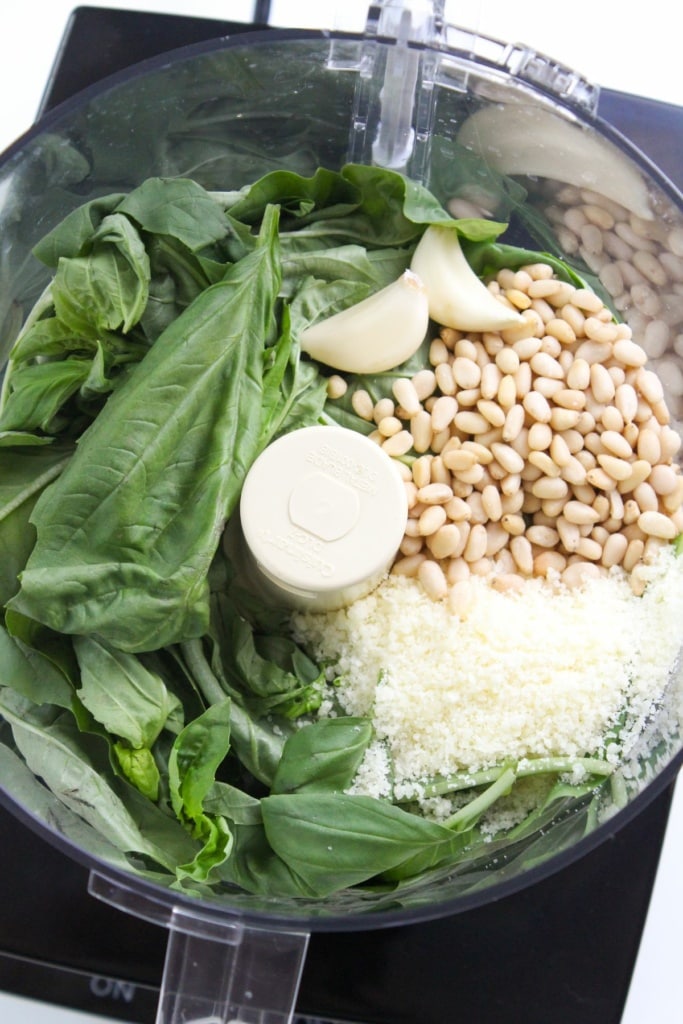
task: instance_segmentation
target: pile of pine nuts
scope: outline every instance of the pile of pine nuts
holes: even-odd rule
[[[498,333],[467,334],[444,327],[431,343],[428,368],[394,381],[393,396],[374,402],[367,391],[357,388],[350,397],[355,412],[374,426],[369,435],[398,463],[407,491],[410,518],[392,572],[417,578],[435,601],[447,597],[455,612],[463,612],[471,598],[470,576],[485,576],[499,589],[520,589],[525,579],[543,576],[574,587],[619,565],[628,574],[634,594],[644,591],[644,577],[638,571],[660,547],[683,531],[683,475],[675,460],[682,440],[673,426],[659,377],[648,367],[646,350],[633,340],[630,326],[613,322],[612,314],[595,293],[557,280],[548,264],[536,263],[516,271],[502,270],[488,288],[521,313],[521,325]],[[339,399],[346,390],[346,381],[334,374],[328,381],[328,396]]]
[[[652,194],[651,199],[655,215],[651,220],[639,217],[598,193],[569,186],[546,183],[541,204],[546,217],[554,226],[559,244],[568,258],[579,257],[598,278],[610,297],[612,305],[629,325],[651,360],[655,360],[670,411],[677,420],[683,419],[683,226],[666,198]]]

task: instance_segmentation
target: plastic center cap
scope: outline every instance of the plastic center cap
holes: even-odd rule
[[[374,587],[389,570],[403,537],[407,518],[407,499],[404,485],[396,464],[372,439],[347,428],[319,425],[296,430],[275,440],[256,459],[245,479],[240,500],[240,524],[247,550],[252,557],[255,583],[261,582],[280,605],[320,609],[339,608]]]
[[[295,483],[291,492],[289,502],[289,514],[293,523],[322,540],[329,542],[342,538],[356,525],[360,512],[360,503],[357,493],[347,486],[325,473],[317,472]]]

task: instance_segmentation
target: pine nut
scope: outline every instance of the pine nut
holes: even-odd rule
[[[333,374],[327,380],[327,394],[329,398],[334,400],[343,397],[348,388],[346,380],[339,375]]]
[[[567,552],[572,553],[576,551],[581,537],[578,525],[570,522],[563,515],[557,518],[556,528],[561,542]]]
[[[418,489],[417,494],[418,501],[429,506],[446,504],[453,496],[452,488],[448,485],[444,483],[430,483]]]
[[[552,548],[559,542],[559,535],[556,530],[544,525],[533,525],[526,530],[526,539],[530,544],[545,548]]]
[[[566,504],[563,511],[564,517],[570,522],[580,526],[582,525],[595,523],[600,519],[600,515],[589,505],[581,501],[575,500],[569,500]]]
[[[514,405],[517,399],[517,385],[514,375],[509,375],[499,376],[499,384],[497,390],[497,398],[498,402],[503,409],[508,410]],[[492,367],[496,364],[490,364]],[[496,371],[499,372],[496,366]]]
[[[526,526],[523,517],[517,514],[507,513],[501,517],[501,524],[508,534],[512,536],[518,536],[524,533]]]
[[[487,545],[487,532],[485,526],[480,523],[473,525],[470,531],[463,555],[466,561],[471,564],[485,557]]]
[[[575,428],[579,422],[581,415],[580,411],[575,409],[567,409],[563,408],[555,408],[551,409],[550,425],[556,432],[561,433]]]
[[[548,499],[552,500],[565,498],[569,492],[568,484],[560,477],[544,476],[532,484],[532,493],[543,500]]]
[[[432,407],[431,412],[431,423],[433,431],[437,433],[449,427],[453,420],[458,409],[458,403],[454,397],[446,395],[442,395],[437,398]]]
[[[533,419],[540,423],[549,423],[551,419],[551,408],[546,398],[537,391],[531,391],[524,396],[522,403],[526,411],[529,415]]]
[[[521,473],[524,468],[524,459],[509,445],[502,443],[495,443],[491,445],[491,450],[494,457],[507,473]]]
[[[490,362],[481,367],[481,377],[479,387],[481,397],[485,399],[494,399],[497,395],[502,376],[494,363]]]
[[[591,365],[584,359],[574,359],[566,375],[567,385],[569,388],[583,391],[587,389],[590,383]]]
[[[672,540],[676,535],[676,525],[670,518],[662,513],[654,511],[643,511],[637,521],[638,526],[645,534],[665,540]]]
[[[351,404],[354,411],[359,417],[368,421],[373,420],[374,404],[368,392],[364,389],[358,389],[352,393]]]
[[[442,505],[430,505],[419,517],[419,534],[424,537],[433,534],[445,524],[447,520],[447,514]]]
[[[495,359],[495,364],[503,375],[511,374],[515,374],[519,368],[520,364],[519,357],[512,347],[505,347],[498,352]]]
[[[477,363],[473,359],[457,356],[453,362],[451,369],[454,381],[459,388],[464,389],[469,389],[479,386],[481,379],[481,369]]]
[[[410,556],[418,554],[422,551],[423,539],[421,536],[414,536],[407,534],[405,534],[399,548],[400,551],[403,556]]]
[[[531,337],[525,338],[518,341],[513,344],[514,350],[521,361],[528,361],[535,355],[541,351],[542,345],[542,339],[533,335]]]
[[[664,496],[674,494],[678,487],[678,482],[680,478],[672,466],[660,464],[653,467],[652,471],[648,479],[650,484],[657,495]]]
[[[611,492],[616,486],[616,480],[612,477],[603,468],[595,467],[586,472],[586,482],[596,489]]]
[[[561,317],[554,316],[545,323],[545,330],[548,335],[555,338],[563,345],[571,345],[577,341],[576,335],[567,320]]]
[[[427,544],[430,551],[434,558],[440,561],[454,556],[458,553],[462,553],[462,535],[457,525],[453,523],[446,523],[434,533],[427,538]]]
[[[505,412],[499,404],[490,400],[480,399],[477,403],[477,409],[488,421],[493,427],[501,427],[504,425],[506,418]]]
[[[607,429],[602,432],[601,437],[602,444],[608,452],[622,459],[628,459],[633,457],[633,451],[630,445],[623,435],[612,430]]]
[[[564,437],[559,433],[554,433],[551,442],[549,450],[551,459],[559,469],[568,465],[572,457],[570,450]]]
[[[442,338],[436,338],[431,341],[429,351],[429,362],[434,367],[440,363],[448,362],[449,354],[448,348]]]
[[[441,484],[452,485],[452,478],[450,472],[443,462],[443,458],[440,454],[436,454],[432,460],[430,470],[431,482]]]
[[[595,562],[601,559],[603,551],[601,544],[589,537],[581,537],[577,546],[576,554],[589,561]]]
[[[604,545],[601,558],[601,564],[607,568],[622,564],[628,547],[628,542],[626,537],[620,533],[614,533],[609,536]]]
[[[413,438],[411,433],[407,430],[401,430],[401,431],[385,440],[382,445],[383,450],[388,454],[394,457],[399,457],[405,454],[411,450],[413,443]]]
[[[639,367],[643,366],[647,359],[647,355],[644,349],[635,342],[626,339],[622,339],[615,342],[613,348],[613,356],[619,362],[628,367]]]
[[[618,434],[623,434],[624,438],[632,451],[630,436],[632,433],[631,429],[627,430],[622,416],[616,406],[609,405],[604,408],[600,417],[600,421],[604,429],[616,432]],[[634,436],[637,437],[638,431],[636,427]],[[634,428],[634,423],[629,426]]]
[[[520,571],[525,575],[530,576],[533,572],[533,555],[531,545],[525,536],[521,535],[512,538],[510,542],[510,549],[515,562]]]
[[[408,416],[412,416],[421,410],[421,404],[416,390],[411,380],[407,378],[399,378],[394,381],[392,390],[397,403],[404,409]]]
[[[386,416],[376,424],[381,435],[386,438],[393,436],[403,429],[403,426],[401,420],[394,416]]]
[[[491,484],[484,487],[482,493],[482,502],[484,510],[489,520],[496,522],[500,520],[502,516],[502,506],[499,491],[495,485]]]
[[[467,410],[456,412],[456,414],[453,421],[457,430],[464,434],[476,435],[481,434],[487,431],[489,424],[485,417],[479,413]]]
[[[646,481],[637,486],[633,492],[633,497],[641,511],[657,511],[659,508],[659,501],[657,493],[650,483]]]
[[[400,576],[413,577],[417,576],[420,565],[425,561],[426,557],[422,551],[416,554],[406,556],[395,561],[391,569],[392,573]]]
[[[621,494],[625,494],[631,492],[641,483],[649,477],[652,467],[648,461],[641,459],[637,459],[631,464],[631,471],[629,476],[625,479],[618,482],[618,488]]]
[[[417,571],[417,577],[426,594],[433,600],[440,600],[446,597],[448,590],[448,586],[446,578],[441,568],[438,563],[430,559],[425,559],[420,564]]]
[[[583,359],[590,364],[606,362],[612,356],[612,345],[595,340],[588,340],[581,343],[575,351],[575,357]]]
[[[645,546],[643,540],[635,538],[629,541],[627,549],[622,562],[623,568],[630,573],[640,561],[643,556]]]
[[[424,401],[434,393],[437,383],[435,371],[426,368],[422,368],[411,379],[411,381],[420,401]]]
[[[519,592],[524,586],[524,581],[522,577],[515,572],[502,572],[493,577],[491,584],[494,589],[502,593],[509,592]]]
[[[456,383],[453,377],[451,365],[447,362],[443,362],[436,365],[434,372],[436,384],[441,393],[445,395],[454,395],[457,389]]]
[[[561,473],[560,467],[555,463],[550,455],[545,450],[531,450],[528,456],[528,461],[543,474],[548,477],[555,478],[560,477]]]
[[[661,401],[663,397],[663,391],[662,384],[659,378],[653,371],[642,370],[637,374],[636,381],[636,389],[646,401],[653,405]]]
[[[683,475],[678,475],[676,487],[669,495],[662,496],[661,503],[666,512],[673,516],[683,503]]]
[[[410,419],[410,430],[413,440],[413,447],[416,452],[420,454],[425,453],[429,450],[432,439],[432,419],[430,413],[422,409]]]

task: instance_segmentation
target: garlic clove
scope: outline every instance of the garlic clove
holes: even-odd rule
[[[653,216],[645,181],[634,165],[614,145],[579,126],[562,120],[552,112],[524,104],[500,104],[478,110],[466,120],[458,134],[458,143],[478,154],[494,169],[505,175],[527,175],[549,179],[593,191],[614,201],[644,219],[651,220]]]
[[[501,330],[514,326],[521,321],[520,314],[500,301],[493,295],[470,267],[460,245],[458,234],[455,228],[433,225],[426,229],[416,249],[411,262],[411,270],[423,280],[429,299],[429,310],[431,318],[441,325],[465,331]]]
[[[428,298],[422,282],[416,274],[408,270],[395,281],[362,301],[307,328],[301,334],[301,349],[317,360],[335,369],[355,373],[376,373],[395,368],[414,354],[424,340],[429,324]]]

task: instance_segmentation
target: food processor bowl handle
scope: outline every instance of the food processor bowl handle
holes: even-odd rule
[[[169,922],[169,936],[156,1020],[156,1024],[291,1024],[308,941],[308,933],[258,928],[236,921],[204,920],[194,912],[175,907]]]
[[[409,174],[414,180],[421,180],[429,157],[434,95],[434,79],[439,61],[438,48],[442,37],[445,0],[377,0],[369,5],[360,49],[356,50],[345,40],[332,40],[328,67],[335,72],[353,71],[358,73],[351,117],[348,152],[348,161],[375,165]]]
[[[161,982],[156,1024],[291,1024],[309,939],[309,932],[252,925],[236,914],[210,914],[189,906],[171,905],[163,899],[146,895],[101,872],[91,872],[88,892],[110,905],[168,929],[166,956]]]

